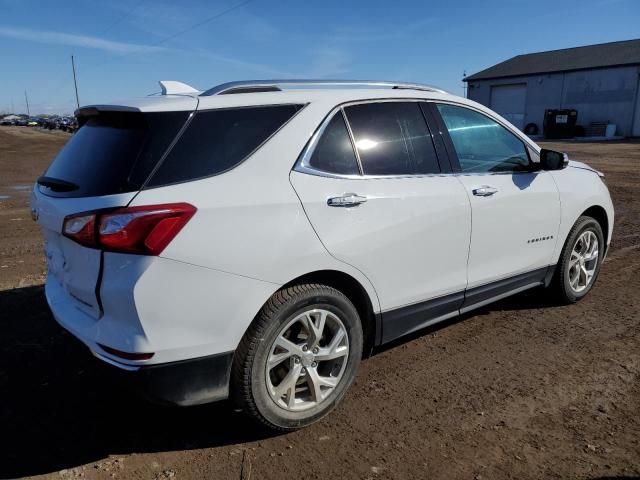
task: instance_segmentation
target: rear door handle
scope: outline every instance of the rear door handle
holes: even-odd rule
[[[329,198],[327,201],[327,205],[333,207],[348,207],[357,206],[367,201],[366,197],[358,195],[354,193],[347,193],[341,196]]]
[[[491,196],[498,192],[498,189],[495,188],[490,186],[485,185],[480,187],[479,187],[472,190],[473,195],[478,196]]]

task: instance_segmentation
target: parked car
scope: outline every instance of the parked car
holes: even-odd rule
[[[580,300],[592,289],[609,246],[615,216],[603,175],[586,165],[540,147],[496,113],[476,103],[429,86],[381,82],[313,82],[271,81],[229,83],[201,92],[179,82],[162,82],[164,94],[120,104],[88,106],[77,111],[80,128],[33,187],[32,212],[44,232],[48,267],[46,298],[57,321],[86,345],[96,357],[133,377],[149,396],[171,404],[192,405],[231,397],[239,407],[273,429],[287,430],[303,427],[323,417],[339,403],[354,379],[360,360],[376,346],[524,290],[544,285],[566,304]]]
[[[68,133],[73,133],[77,128],[77,123],[74,117],[63,117],[63,118],[59,120],[59,124],[58,128],[63,131],[70,132]]]

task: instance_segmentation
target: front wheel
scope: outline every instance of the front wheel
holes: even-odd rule
[[[235,355],[233,373],[233,393],[239,407],[270,428],[280,430],[291,430],[307,426],[328,414],[340,401],[353,381],[362,355],[363,334],[360,320],[356,309],[346,296],[332,287],[315,284],[304,284],[277,291],[262,309],[244,336]]]
[[[599,223],[593,217],[582,216],[577,221],[569,234],[561,255],[555,275],[552,287],[558,295],[560,300],[565,303],[575,303],[585,296],[593,286],[598,275],[602,261],[605,245],[602,229]]]

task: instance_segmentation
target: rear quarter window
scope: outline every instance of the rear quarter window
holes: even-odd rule
[[[207,177],[223,173],[235,167],[248,157],[303,107],[302,105],[276,105],[200,111],[196,113],[187,128],[147,184],[148,188],[178,183]]]

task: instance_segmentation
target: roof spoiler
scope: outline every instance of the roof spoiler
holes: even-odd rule
[[[182,82],[174,81],[168,81],[159,81],[160,87],[161,85],[162,95],[187,94],[201,93],[200,91],[194,88],[189,85]]]

